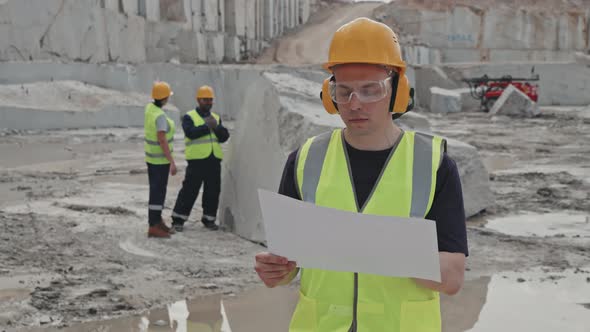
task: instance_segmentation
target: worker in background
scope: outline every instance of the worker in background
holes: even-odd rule
[[[174,231],[165,224],[162,219],[162,211],[164,207],[168,181],[168,174],[175,175],[177,171],[174,159],[172,155],[173,149],[173,140],[175,132],[175,125],[173,120],[169,118],[162,108],[166,105],[170,97],[173,93],[169,85],[165,82],[158,81],[153,84],[151,95],[154,101],[148,104],[145,109],[144,125],[145,143],[144,141],[145,159],[148,168],[149,188],[149,197],[148,220],[149,224],[148,233],[148,237],[165,238],[169,238]]]
[[[197,198],[201,185],[204,184],[204,190],[202,198],[203,213],[201,221],[206,228],[212,230],[217,230],[216,218],[221,187],[221,162],[223,158],[223,153],[220,144],[226,142],[229,138],[229,132],[223,125],[219,115],[211,111],[214,99],[214,90],[208,86],[202,86],[197,90],[196,97],[198,105],[195,109],[190,111],[183,117],[182,124],[185,135],[185,154],[188,164],[184,180],[172,214],[173,226],[177,232],[182,232],[184,223],[188,220],[190,213]]]
[[[405,113],[410,105],[410,87],[396,34],[387,25],[364,18],[359,18],[344,25],[336,31],[330,45],[328,61],[323,67],[333,75],[323,83],[321,98],[326,110],[341,117],[346,127],[310,139],[288,157],[279,190],[281,194],[321,206],[347,211],[377,215],[424,218],[436,221],[442,281],[438,282],[413,278],[389,277],[306,268],[301,269],[300,299],[291,320],[290,331],[382,331],[441,332],[439,292],[452,295],[458,292],[463,282],[467,247],[465,217],[460,179],[455,162],[446,154],[446,142],[440,137],[402,130],[391,121],[392,113]],[[255,256],[255,268],[262,281],[269,287],[288,284],[299,272],[296,263],[284,257],[262,252]],[[371,241],[366,235],[358,234],[358,243],[350,244],[360,246]],[[396,264],[386,261],[382,264]]]

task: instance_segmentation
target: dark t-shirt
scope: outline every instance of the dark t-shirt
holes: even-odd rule
[[[439,251],[455,253],[464,253],[467,257],[468,251],[465,217],[461,185],[456,163],[444,152],[442,162],[437,172],[435,195],[431,208],[425,218],[436,222]],[[365,151],[356,149],[346,143],[356,195],[359,206],[363,206],[373,188],[390,153],[392,148],[380,151]],[[280,194],[296,199],[301,200],[295,181],[295,165],[297,150],[289,155],[285,166],[279,190]]]

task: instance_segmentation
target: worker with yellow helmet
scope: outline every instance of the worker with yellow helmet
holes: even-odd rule
[[[229,138],[229,132],[223,125],[219,114],[211,111],[215,97],[213,89],[206,85],[198,89],[196,95],[198,106],[183,117],[182,124],[185,135],[185,154],[188,164],[184,180],[172,214],[173,228],[180,233],[184,230],[184,223],[188,220],[202,184],[204,188],[202,200],[203,213],[201,217],[202,224],[209,230],[217,230],[216,218],[221,187],[221,162],[223,158],[223,152],[220,144],[226,142]]]
[[[359,18],[344,25],[336,31],[331,42],[328,62],[323,66],[332,76],[324,81],[320,97],[325,108],[330,114],[338,114],[346,126],[310,139],[288,157],[279,190],[281,194],[321,206],[353,212],[388,216],[424,218],[436,221],[442,282],[417,279],[332,271],[297,267],[297,263],[265,251],[256,255],[256,272],[268,288],[288,284],[301,271],[300,298],[290,323],[290,332],[340,331],[441,332],[439,293],[454,295],[462,287],[467,249],[465,218],[461,186],[456,164],[446,153],[446,142],[441,137],[399,129],[391,120],[392,115],[401,115],[411,108],[413,93],[406,75],[406,70],[397,36],[387,25],[365,18]],[[359,242],[350,245],[361,246],[372,240],[358,233]],[[396,264],[387,261],[382,264]]]
[[[146,106],[144,120],[144,141],[145,159],[148,169],[148,175],[150,191],[149,195],[148,218],[149,225],[148,232],[148,237],[164,238],[168,238],[175,232],[165,224],[162,218],[162,211],[164,207],[168,181],[168,174],[175,175],[177,171],[174,159],[172,154],[173,150],[173,140],[175,132],[175,123],[166,113],[163,108],[167,103],[170,97],[173,93],[168,83],[160,81],[156,81],[153,85],[151,94],[153,101]]]

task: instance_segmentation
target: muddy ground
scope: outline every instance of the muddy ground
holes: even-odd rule
[[[193,221],[184,232],[168,240],[147,240],[147,176],[142,157],[142,129],[110,129],[31,132],[2,131],[0,135],[0,307],[0,331],[30,326],[69,326],[77,322],[125,316],[186,298],[207,294],[236,294],[260,286],[252,267],[253,255],[264,248],[225,232],[209,232]],[[554,212],[590,215],[590,113],[570,108],[544,109],[541,117],[533,119],[492,118],[482,113],[468,113],[443,116],[429,115],[435,131],[477,146],[490,172],[491,185],[497,199],[487,211],[469,221],[469,240],[471,255],[468,261],[467,287],[457,298],[443,300],[445,331],[464,331],[474,325],[486,295],[471,293],[471,284],[487,285],[491,276],[505,272],[516,278],[534,268],[542,268],[547,275],[572,270],[590,274],[590,235],[586,233],[546,236],[516,236],[485,227],[487,220],[524,213],[547,213]],[[184,174],[181,172],[170,180],[166,206],[172,207]],[[200,218],[200,199],[190,219]],[[463,317],[466,310],[475,312],[468,319]],[[164,217],[170,216],[170,210],[165,210]]]
[[[531,213],[544,214],[555,212],[590,216],[590,117],[590,112],[577,108],[558,108],[544,108],[541,117],[530,119],[509,118],[504,116],[490,117],[483,113],[467,113],[438,116],[429,115],[434,131],[443,135],[461,140],[477,147],[490,174],[490,184],[496,200],[492,206],[480,215],[472,218],[469,223],[469,235],[471,254],[469,265],[471,278],[503,270],[520,270],[538,266],[542,266],[560,269],[590,266],[590,237],[582,230],[572,238],[559,235],[548,237],[522,237],[499,233],[485,228],[486,219]]]

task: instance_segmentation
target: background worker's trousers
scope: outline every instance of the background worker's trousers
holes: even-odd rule
[[[197,197],[202,184],[204,183],[204,188],[202,200],[202,204],[203,212],[202,221],[207,222],[215,222],[219,202],[219,196],[221,188],[221,160],[216,158],[211,154],[207,159],[193,160],[188,160],[188,165],[183,183],[176,202],[172,215],[175,224],[183,224],[189,217]]]
[[[170,168],[170,164],[158,165],[147,163],[148,171],[149,186],[148,221],[150,226],[160,223],[162,219],[162,211],[164,207]]]

